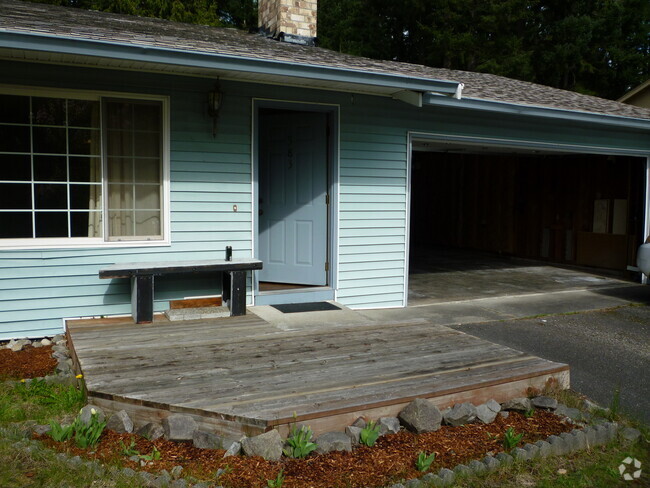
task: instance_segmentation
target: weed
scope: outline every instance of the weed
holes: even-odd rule
[[[288,445],[283,451],[286,456],[294,458],[304,458],[317,448],[317,445],[311,441],[313,433],[310,427],[302,426],[298,429],[294,423],[291,428],[289,436],[286,441]]]
[[[372,447],[376,442],[379,436],[380,426],[373,421],[369,421],[365,427],[361,430],[360,435],[360,443],[367,446]]]
[[[281,469],[274,480],[267,480],[267,487],[270,488],[282,488],[282,487],[284,480],[284,471],[285,470]]]
[[[503,439],[503,445],[506,451],[510,450],[517,446],[522,439],[523,439],[524,433],[517,434],[512,426],[506,430]]]
[[[154,446],[151,453],[147,455],[139,455],[140,458],[145,461],[155,461],[160,460],[161,456],[161,454],[159,450]]]
[[[131,439],[129,446],[126,446],[120,439],[121,453],[121,454],[127,457],[135,456],[139,456],[139,451],[135,449],[135,440]]]
[[[417,470],[421,472],[425,472],[429,470],[437,454],[434,452],[428,455],[424,452],[420,452],[416,460],[415,464]]]
[[[620,415],[620,387],[617,387],[615,390],[609,407],[608,418],[611,421],[615,421],[619,419]]]
[[[527,410],[524,412],[524,416],[527,418],[532,418],[534,415],[535,411],[534,407],[531,407],[531,408]]]

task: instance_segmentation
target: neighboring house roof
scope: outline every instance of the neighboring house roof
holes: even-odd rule
[[[647,104],[650,97],[650,79],[634,88],[630,90],[616,101],[631,104],[647,107],[649,105],[639,105],[635,100],[638,98],[645,98]]]
[[[351,90],[355,86],[364,86],[368,91],[388,95],[400,89],[452,95],[460,82],[464,84],[463,99],[554,109],[650,120],[650,110],[622,103],[489,74],[443,69],[399,62],[377,60],[344,54],[325,49],[281,42],[230,28],[218,28],[146,18],[11,0],[0,0],[0,57],[43,61],[42,55],[31,57],[24,52],[51,51],[51,62],[73,62],[72,55],[95,56],[100,61],[95,66],[120,68],[119,59],[129,57],[131,70],[146,66],[134,64],[134,60],[169,65],[165,72],[176,73],[174,66],[187,65],[180,72],[207,75],[217,67],[237,73],[242,80],[291,83],[291,79],[303,79],[300,84],[320,88]],[[78,40],[92,43],[93,49],[88,49]],[[183,59],[193,59],[190,67]],[[248,77],[242,73],[257,73]]]

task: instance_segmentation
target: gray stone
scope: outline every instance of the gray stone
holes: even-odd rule
[[[137,435],[138,435],[152,441],[157,439],[163,436],[165,432],[164,431],[163,426],[157,423],[151,422],[144,425],[144,426],[137,430]]]
[[[42,435],[45,434],[51,430],[51,426],[49,425],[37,425],[33,427],[33,432],[38,435]]]
[[[466,402],[459,404],[455,404],[449,412],[443,417],[446,424],[453,426],[458,426],[470,423],[476,419],[477,413],[477,408],[471,403]]]
[[[587,439],[585,433],[581,430],[575,429],[571,433],[575,440],[574,443],[575,444],[577,449],[579,450],[583,450],[587,448]]]
[[[362,417],[358,417],[351,425],[351,426],[356,427],[362,428],[362,429],[366,427],[367,423],[365,419]]]
[[[476,474],[480,474],[486,471],[487,469],[486,465],[480,461],[476,460],[472,460],[468,465],[468,466],[472,472]]]
[[[547,441],[550,445],[552,454],[556,456],[563,455],[569,452],[569,446],[567,446],[566,442],[563,438],[553,435],[552,435],[547,438]]]
[[[531,400],[532,405],[536,408],[554,410],[557,408],[558,404],[557,400],[547,396],[538,396]]]
[[[571,453],[578,450],[578,443],[576,438],[569,433],[564,432],[566,433],[562,433],[558,436],[564,440],[567,446],[568,452]]]
[[[441,427],[442,416],[438,408],[426,399],[415,399],[399,413],[400,422],[408,429],[416,433],[432,432],[437,430]]]
[[[528,443],[523,446],[523,450],[527,451],[528,455],[528,459],[534,459],[540,457],[540,451],[538,446]]]
[[[581,421],[583,418],[583,416],[579,409],[575,408],[570,408],[560,403],[555,410],[555,414],[561,416],[568,418],[574,421]]]
[[[129,456],[128,459],[133,462],[139,463],[141,460],[139,456],[137,455],[131,455],[133,456]]]
[[[229,448],[226,451],[223,457],[226,458],[226,457],[235,456],[240,454],[242,449],[242,444],[239,442],[233,442]]]
[[[76,384],[76,380],[70,369],[66,374],[49,375],[45,377],[45,382],[49,385],[54,385],[73,386]]]
[[[595,441],[594,445],[606,445],[609,441],[609,433],[605,423],[594,427],[595,437]]]
[[[597,437],[596,432],[594,427],[587,426],[584,430],[585,435],[587,439],[587,447],[590,448],[597,445]]]
[[[269,432],[253,437],[243,439],[241,443],[243,452],[248,456],[259,456],[270,461],[279,461],[282,455],[283,441],[277,430],[271,430]],[[349,443],[349,438],[346,437]]]
[[[132,477],[136,476],[137,472],[130,468],[123,468],[121,471],[122,474],[127,477]]]
[[[105,427],[118,433],[133,433],[134,425],[131,419],[125,410],[121,410],[110,417]]]
[[[509,412],[505,411],[501,411],[500,413],[499,411],[499,414],[502,418],[507,419],[509,416]]]
[[[551,446],[548,442],[541,440],[535,443],[539,450],[538,453],[538,457],[543,458],[544,458],[548,457],[552,455],[552,450]]]
[[[530,399],[523,397],[517,397],[519,398],[514,398],[507,401],[502,405],[502,409],[512,411],[526,412],[530,410],[532,406]]]
[[[485,456],[482,460],[481,462],[485,465],[487,470],[490,471],[496,470],[499,467],[500,463],[495,457],[491,456]]]
[[[619,434],[622,440],[633,443],[641,438],[641,433],[639,430],[632,428],[628,427],[621,430]]]
[[[352,451],[352,445],[350,437],[346,434],[342,432],[328,432],[318,437],[315,441],[318,447],[315,451],[321,454],[336,451]]]
[[[26,339],[21,339],[19,340],[13,340],[9,343],[7,347],[12,351],[14,352],[18,352],[22,350],[25,346],[30,345],[31,345],[31,341]]]
[[[381,417],[377,423],[380,427],[379,434],[381,436],[388,434],[393,434],[399,432],[400,428],[400,422],[398,418],[394,417]]]
[[[422,480],[426,482],[425,486],[428,488],[439,488],[444,486],[444,483],[442,479],[438,475],[431,473],[429,473],[422,477]]]
[[[510,455],[504,452],[499,452],[495,457],[499,462],[500,464],[505,465],[509,465],[513,463],[514,462],[514,458]]]
[[[193,446],[200,449],[223,449],[223,438],[216,434],[208,432],[198,430],[193,433]]]
[[[485,424],[492,423],[496,418],[499,412],[500,411],[494,411],[486,404],[480,404],[476,409],[476,418],[481,422]]]
[[[47,338],[43,338],[40,342],[42,346],[48,346],[52,344],[51,340]]]
[[[597,410],[603,410],[601,406],[592,401],[588,399],[584,399],[582,403],[582,408],[583,408],[588,411]]]
[[[455,466],[453,470],[456,475],[459,476],[468,476],[472,474],[472,472],[469,467],[463,464],[460,464]]]
[[[95,415],[100,422],[103,422],[105,419],[105,415],[102,409],[96,406],[92,405],[85,405],[81,410],[78,416],[79,421],[86,425],[89,424],[92,416]]]
[[[72,366],[66,361],[64,362],[60,362],[56,365],[55,369],[58,373],[63,374],[68,374],[72,373]]]
[[[183,470],[183,467],[179,465],[178,465],[176,466],[175,466],[171,469],[170,474],[173,479],[177,479],[180,478],[181,475]]]
[[[61,334],[58,334],[54,336],[52,340],[54,343],[58,343],[65,340],[65,335]]]
[[[153,481],[151,484],[152,487],[157,488],[168,488],[172,480],[170,474],[164,469]]]
[[[398,484],[391,485],[391,487],[389,488],[405,488],[405,485],[401,483],[396,483]]]
[[[345,430],[345,434],[349,437],[353,445],[355,445],[359,444],[360,440],[360,434],[362,430],[362,428],[353,426],[348,426]]]
[[[214,486],[215,485],[210,485],[209,483],[205,482],[198,482],[200,483],[196,483],[191,487],[194,488],[210,488]],[[214,488],[222,488],[224,487],[218,486]]]
[[[448,486],[452,485],[455,481],[456,477],[455,473],[453,471],[446,468],[442,468],[438,473],[438,475],[442,480],[444,484],[443,486]]]
[[[54,345],[51,350],[57,353],[61,353],[68,357],[69,357],[69,353],[68,348],[62,345]]]
[[[517,447],[514,447],[510,453],[514,460],[519,461],[525,461],[529,459],[529,455],[528,451],[525,450]]]
[[[191,441],[193,437],[193,433],[198,429],[198,427],[195,421],[191,416],[180,414],[173,414],[162,420],[162,426],[164,430],[165,436],[168,440],[177,441]]]
[[[405,488],[421,488],[424,486],[423,485],[419,479],[414,479],[410,480],[406,483]]]
[[[39,348],[43,347],[43,345],[41,341],[33,341],[31,345],[35,348]]]
[[[184,479],[177,479],[173,481],[169,484],[169,488],[186,488],[188,485],[186,480]]]

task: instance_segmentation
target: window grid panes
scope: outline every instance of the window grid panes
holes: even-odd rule
[[[60,238],[67,239],[81,238],[103,240],[162,240],[163,185],[162,180],[162,102],[143,100],[94,99],[94,100],[44,96],[10,95],[0,93],[0,245],[7,240]]]

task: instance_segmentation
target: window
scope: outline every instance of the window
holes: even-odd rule
[[[0,94],[0,245],[90,244],[111,241],[154,241],[163,239],[163,103],[159,100],[33,96],[21,94]]]

